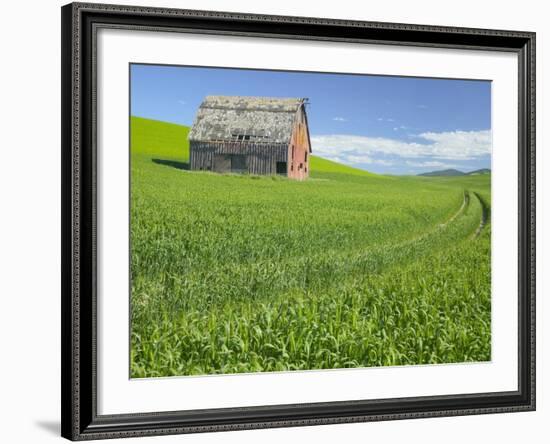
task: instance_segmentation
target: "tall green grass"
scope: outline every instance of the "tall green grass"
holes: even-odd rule
[[[404,178],[378,176],[318,158],[312,158],[310,180],[299,182],[280,178],[228,175],[182,170],[175,163],[158,163],[161,159],[184,163],[188,160],[187,127],[132,117],[131,274],[131,376],[136,377],[293,370],[477,361],[490,360],[490,223],[476,236],[482,214],[481,196],[485,204],[490,203],[490,176],[467,176],[463,178]]]

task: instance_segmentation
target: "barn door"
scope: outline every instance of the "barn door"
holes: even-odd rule
[[[231,155],[221,154],[215,154],[213,157],[213,171],[221,173],[231,172]]]
[[[280,162],[276,162],[276,173],[279,175],[287,175],[287,162],[278,161]]]
[[[247,162],[247,155],[233,154],[231,156],[231,172],[236,173],[245,173],[248,171]]]
[[[213,158],[213,171],[221,173],[244,173],[248,172],[247,157],[246,155],[234,154],[215,154]]]

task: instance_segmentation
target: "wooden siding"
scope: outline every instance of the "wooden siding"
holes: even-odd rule
[[[288,168],[288,177],[300,180],[303,180],[309,177],[309,171],[310,151],[309,139],[307,129],[307,124],[303,108],[301,108],[297,116],[293,129],[291,140],[288,149],[288,159],[290,159],[287,166]]]
[[[231,154],[246,155],[247,159],[248,172],[251,174],[266,175],[276,174],[276,162],[287,162],[287,144],[274,144],[243,142],[222,142],[212,141],[208,142],[194,141],[190,141],[190,164],[191,170],[195,170],[214,171],[214,165],[213,160],[215,154]]]

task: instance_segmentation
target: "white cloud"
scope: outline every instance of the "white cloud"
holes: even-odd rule
[[[403,158],[422,158],[427,157],[436,159],[457,160],[471,160],[489,154],[491,150],[491,130],[481,131],[456,131],[436,133],[428,132],[415,135],[415,138],[421,139],[424,143],[420,143],[386,138],[336,134],[332,135],[313,136],[311,139],[313,152],[323,157],[335,160],[336,157],[345,158],[352,156],[367,156],[371,158],[381,156],[395,156]]]
[[[345,163],[354,165],[363,164],[374,164],[388,166],[394,165],[393,161],[382,159],[375,159],[367,155],[355,155],[350,155],[344,156],[341,163]]]
[[[491,153],[491,131],[487,130],[483,131],[458,131],[437,133],[431,132],[419,133],[419,137],[430,142],[430,146],[434,147],[434,156],[437,157],[451,159],[469,159],[485,155]]]
[[[178,100],[178,103],[182,105],[185,105],[187,102],[183,100]]]
[[[342,117],[335,117],[331,120],[335,121],[344,122],[348,120]]]
[[[427,109],[428,107],[428,106],[421,104],[417,105],[417,108],[422,109]]]
[[[350,164],[369,164],[374,162],[373,158],[367,155],[355,155],[351,154],[353,155],[346,155],[342,157],[345,159],[345,163]]]
[[[377,121],[383,122],[382,121],[388,122],[392,122],[396,121],[392,118],[386,118],[381,117],[377,118]]]

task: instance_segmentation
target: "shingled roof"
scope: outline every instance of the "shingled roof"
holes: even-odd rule
[[[200,106],[189,134],[189,141],[223,141],[248,140],[252,142],[277,143],[290,143],[296,111],[307,101],[303,98],[279,98],[235,96],[207,96]]]

